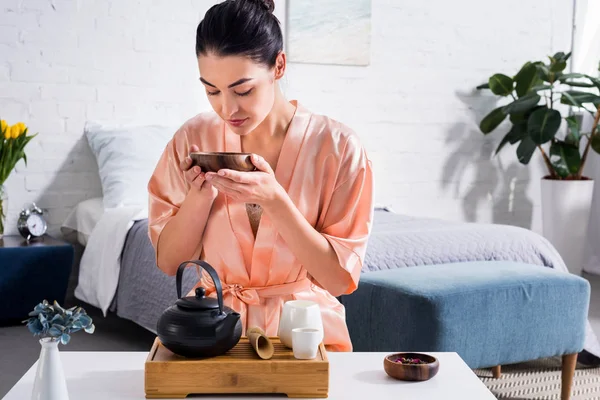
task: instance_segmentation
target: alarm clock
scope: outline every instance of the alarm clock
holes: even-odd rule
[[[33,203],[31,207],[21,210],[17,224],[19,233],[28,241],[43,236],[47,230],[47,224],[43,216],[43,211]]]

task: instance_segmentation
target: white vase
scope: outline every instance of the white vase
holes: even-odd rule
[[[543,234],[558,251],[570,272],[576,275],[581,275],[584,259],[584,250],[592,201],[594,180],[561,180],[541,179],[541,199]]]
[[[67,387],[58,348],[59,341],[48,338],[44,338],[40,340],[41,350],[36,373],[31,400],[69,400]]]

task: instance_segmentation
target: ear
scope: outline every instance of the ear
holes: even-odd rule
[[[274,76],[275,80],[277,80],[281,79],[284,75],[286,67],[286,55],[282,50],[278,55],[276,59],[274,70],[275,74]]]

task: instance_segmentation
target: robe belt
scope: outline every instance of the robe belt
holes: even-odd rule
[[[247,287],[237,284],[229,284],[222,282],[223,295],[224,297],[228,294],[239,300],[247,305],[260,305],[260,297],[268,298],[288,295],[308,289],[313,284],[308,278],[304,278],[294,282],[272,285],[261,287]],[[203,276],[201,280],[201,285],[205,288],[207,296],[215,292],[215,287],[211,280]]]

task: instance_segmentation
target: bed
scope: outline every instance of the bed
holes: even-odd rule
[[[62,226],[63,233],[74,235],[85,248],[81,258],[75,297],[101,309],[104,315],[111,312],[130,320],[155,333],[157,319],[176,299],[175,278],[166,275],[156,267],[153,249],[148,236],[147,193],[145,186],[165,143],[172,135],[173,129],[166,127],[154,127],[136,128],[86,124],[86,137],[98,162],[103,192],[103,198],[88,199],[76,206]],[[566,266],[553,246],[543,237],[529,230],[513,226],[490,224],[457,222],[403,215],[394,212],[388,207],[377,206],[374,212],[374,223],[362,272],[465,261],[498,260],[517,261],[544,266],[567,272]],[[600,357],[600,345],[589,324],[585,350]],[[186,293],[196,282],[195,269],[191,268],[184,273],[183,288]]]

